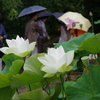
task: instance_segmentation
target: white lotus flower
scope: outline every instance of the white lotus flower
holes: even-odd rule
[[[27,39],[28,40],[24,40],[21,36],[21,39],[18,35],[16,38],[17,39],[11,39],[13,40],[6,39],[6,42],[9,47],[5,47],[1,48],[0,49],[4,54],[14,53],[14,54],[19,56],[24,57],[30,54],[33,50],[35,46],[36,42],[33,42],[29,44],[29,40]]]
[[[45,75],[44,77],[51,77],[55,75],[57,73],[61,72],[70,71],[72,68],[70,65],[73,60],[74,55],[74,51],[73,50],[66,53],[65,54],[64,50],[62,46],[58,47],[57,49],[53,48],[48,48],[48,54],[43,56],[44,57],[38,57],[38,59],[43,65],[42,69],[41,70],[47,73]]]

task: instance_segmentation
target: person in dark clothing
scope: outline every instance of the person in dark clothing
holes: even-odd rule
[[[34,54],[37,54],[38,53],[37,44],[38,46],[37,41],[37,36],[38,32],[41,36],[43,36],[43,32],[36,21],[38,17],[37,13],[34,13],[30,15],[31,17],[31,19],[26,23],[25,32],[25,39],[29,39],[30,44],[32,42],[36,42],[36,46],[33,51],[31,55],[30,56]]]
[[[3,17],[1,13],[0,16],[0,49],[3,45],[3,40],[7,38],[7,35],[4,27],[2,23],[3,21]]]
[[[45,22],[47,21],[47,17],[41,17],[40,20],[37,21],[38,25],[39,25],[43,32],[43,36],[42,37],[39,33],[38,36],[38,53],[43,53],[43,42],[46,37],[49,41],[50,39],[50,38],[48,34],[46,29]]]
[[[1,13],[0,14],[0,48],[3,47],[3,42],[7,37],[7,35],[4,27],[2,23],[3,21],[3,17]],[[1,59],[3,55],[3,54],[0,50],[0,72],[2,69],[2,60]]]

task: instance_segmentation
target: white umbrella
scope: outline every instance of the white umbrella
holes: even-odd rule
[[[65,19],[69,18],[75,21],[78,21],[80,23],[77,23],[75,27],[70,27],[76,29],[80,29],[85,30],[83,31],[88,31],[88,29],[89,29],[91,25],[90,21],[86,18],[82,16],[82,14],[75,12],[69,12],[71,11],[64,13],[63,15],[58,18],[60,20],[66,24],[67,26],[69,24]],[[81,23],[82,27],[82,29],[80,26]]]

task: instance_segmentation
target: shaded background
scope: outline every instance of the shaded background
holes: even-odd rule
[[[30,19],[29,18],[28,16],[20,18],[17,17],[21,10],[27,7],[35,5],[38,5],[46,7],[47,9],[48,10],[52,12],[62,12],[73,11],[78,12],[82,14],[87,18],[90,19],[89,12],[91,11],[93,14],[93,20],[96,21],[100,19],[100,0],[93,0],[95,1],[87,0],[0,0],[0,11],[4,16],[4,20],[3,24],[4,24],[6,31],[8,35],[8,38],[15,38],[17,34],[18,35],[19,35],[23,37],[24,37],[24,31],[26,22]],[[47,30],[48,32],[51,37],[51,38],[61,35],[59,34],[61,33],[56,30],[60,27],[56,20],[53,16],[50,16],[47,21],[46,24]],[[95,33],[96,33],[100,32],[100,25],[95,25]],[[91,27],[90,30],[91,32]]]

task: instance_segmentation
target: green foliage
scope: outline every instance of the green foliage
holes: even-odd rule
[[[16,19],[18,14],[19,9],[22,5],[22,4],[21,0],[12,0],[6,1],[8,0],[2,0],[2,6],[3,4],[2,8],[3,6],[2,10],[7,14],[7,18],[11,20]]]
[[[37,57],[43,56],[45,54],[37,54],[35,55],[34,55],[27,59],[27,61],[25,63],[24,68],[24,72],[23,73],[19,75],[15,75],[11,77],[11,84],[12,88],[17,88],[22,86],[29,85],[33,88],[31,89],[42,87],[47,84],[47,81],[49,83],[58,79],[56,76],[52,77],[53,78],[44,79],[43,77],[45,73],[41,71],[42,64],[38,61]],[[36,87],[33,86],[36,85]]]
[[[80,45],[79,50],[85,50],[93,54],[95,54],[100,53],[100,43],[99,45],[100,41],[100,33],[98,34],[97,34],[93,37],[89,38],[84,41],[82,41],[84,42]]]
[[[100,24],[100,20],[96,21],[95,20],[94,24]]]
[[[81,43],[88,38],[95,36],[94,35],[94,33],[86,33],[80,36],[76,37],[75,37],[66,42],[63,42],[55,44],[54,43],[55,47],[60,47],[58,46],[62,45],[66,53],[67,52],[71,50],[73,50],[77,51],[78,49],[79,46],[80,48]],[[80,42],[79,43],[79,41],[80,41]]]
[[[22,74],[14,76],[11,78],[11,83],[13,88],[19,87],[25,85],[27,85],[42,81],[43,80],[44,72],[43,72],[40,70],[42,65],[38,60],[37,57],[45,55],[43,54],[38,54],[36,55],[31,56],[28,60],[27,58],[27,62],[26,60],[24,67],[24,72]]]
[[[88,69],[84,69],[84,71],[82,75],[75,83],[70,86],[69,86],[66,88],[68,100],[99,100],[100,98],[100,88],[99,90],[100,84],[99,85],[100,79],[100,77],[99,79],[100,75],[99,73],[100,67],[100,66],[90,66]]]
[[[0,73],[7,74],[9,71],[10,66],[12,66],[13,61],[18,60],[16,59],[23,60],[21,57],[17,56],[16,56],[13,54],[7,54],[3,56],[2,59],[5,63],[6,66],[5,67],[3,70],[3,71],[0,72]],[[13,59],[12,60],[12,58],[13,58]]]
[[[11,75],[14,75],[18,74],[23,64],[23,62],[22,58],[19,57],[14,55],[15,54],[8,54],[3,56],[3,61],[4,61],[6,65],[3,71],[1,71],[0,76],[0,92],[1,96],[0,94],[0,100],[4,100],[8,99],[6,100],[11,100],[11,99],[15,92],[15,89],[12,89],[10,85],[11,84],[10,79]]]
[[[56,100],[58,97],[61,91],[61,84],[62,83],[58,82],[56,83],[54,88],[50,90],[52,94],[51,93],[51,97],[50,100]]]
[[[23,100],[50,100],[50,96],[44,91],[42,90],[34,90],[32,91],[20,94],[19,97]]]
[[[13,54],[8,54],[4,55],[2,59],[6,64],[5,68],[0,74],[0,80],[1,78],[0,85],[0,93],[2,94],[0,97],[1,100],[8,98],[8,100],[28,100],[26,99],[35,100],[61,100],[62,98],[65,99],[65,98],[69,100],[99,100],[100,98],[100,88],[99,90],[100,84],[99,85],[100,78],[99,80],[100,75],[99,73],[100,67],[99,65],[95,65],[90,63],[89,66],[85,67],[83,67],[84,70],[82,76],[80,74],[80,76],[75,82],[71,81],[64,81],[63,78],[65,74],[65,72],[62,73],[62,77],[58,77],[54,76],[50,78],[44,78],[45,72],[41,71],[42,63],[41,64],[37,58],[45,55],[47,53],[39,53],[41,54],[37,54],[33,55],[24,62],[26,63],[23,62],[23,58],[17,56]],[[68,43],[72,42],[71,43],[70,45],[74,47],[69,50],[73,50],[73,48],[78,48],[76,50],[78,53],[80,49],[88,51],[88,48],[96,53],[99,53],[96,51],[100,50],[98,48],[100,47],[98,43],[99,43],[100,34],[95,35],[92,33],[87,33],[75,38],[70,39]],[[27,91],[27,92],[20,94],[16,93],[15,90],[15,89],[20,87],[22,86],[26,87]],[[73,69],[71,70],[76,70],[78,65],[80,66],[84,66],[80,64],[77,63],[81,61],[80,60],[78,57],[78,61],[74,59],[71,65],[73,66]],[[55,82],[54,88],[51,89],[49,83],[50,83],[56,80],[58,82]],[[24,67],[23,65],[24,70],[21,75],[19,72],[23,64],[24,63]],[[10,92],[6,95],[6,98],[5,95],[6,92]],[[69,76],[68,72],[68,79],[70,79]],[[66,45],[63,45],[64,49]],[[41,89],[37,89],[41,87],[43,88]],[[91,42],[92,46],[89,43]],[[94,43],[96,44],[98,45],[94,45]],[[86,44],[85,42],[86,40]]]
[[[10,86],[10,79],[11,75],[15,75],[18,74],[23,64],[23,60],[19,57],[14,55],[15,54],[7,54],[9,55],[5,55],[3,58],[3,59],[6,64],[6,65],[3,71],[1,71],[0,76],[0,88],[4,88],[5,87]]]
[[[11,100],[11,99],[15,92],[15,89],[12,90],[10,86],[8,87],[0,88],[0,100]]]

